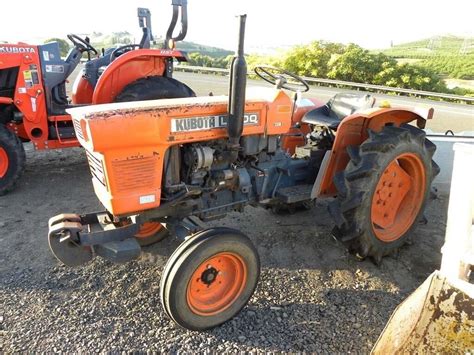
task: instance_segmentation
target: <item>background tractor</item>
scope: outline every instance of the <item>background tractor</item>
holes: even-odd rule
[[[75,266],[88,262],[97,255],[118,263],[131,260],[140,256],[141,248],[135,237],[141,226],[166,223],[166,228],[183,241],[168,260],[161,278],[161,296],[164,310],[178,324],[188,329],[201,330],[219,325],[234,316],[250,299],[258,281],[260,266],[257,250],[242,232],[227,228],[207,228],[204,222],[222,218],[230,211],[240,211],[248,205],[279,209],[309,206],[314,199],[330,198],[329,209],[335,222],[334,235],[360,258],[370,257],[377,262],[403,245],[423,215],[424,207],[430,193],[430,186],[439,169],[432,159],[435,147],[426,137],[422,129],[434,110],[410,110],[375,106],[374,98],[364,94],[338,94],[325,105],[302,97],[300,91],[308,91],[308,85],[296,75],[274,67],[258,66],[255,73],[275,87],[246,93],[247,70],[244,55],[245,16],[241,16],[238,50],[231,64],[229,96],[195,97],[143,102],[109,104],[70,109],[77,135],[87,154],[95,193],[107,210],[88,214],[62,214],[49,219],[49,245],[54,255],[66,265]]]
[[[79,146],[71,117],[66,110],[72,107],[117,102],[195,96],[194,92],[184,84],[172,78],[173,60],[186,61],[185,54],[174,49],[174,42],[184,39],[187,29],[187,19],[186,2],[173,0],[173,17],[167,33],[163,49],[149,49],[153,40],[150,10],[138,8],[139,23],[144,35],[139,43],[105,49],[100,53],[89,43],[89,39],[72,34],[67,37],[74,44],[64,61],[60,56],[59,44],[55,42],[39,45],[29,45],[24,43],[0,45],[0,196],[13,189],[23,171],[25,163],[25,154],[22,142],[31,141],[36,149],[52,149]],[[73,83],[72,101],[66,96],[66,81],[80,63],[85,52],[89,59]],[[180,16],[181,20],[181,32],[173,38],[173,32]]]

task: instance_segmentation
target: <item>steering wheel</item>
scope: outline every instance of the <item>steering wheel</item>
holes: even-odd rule
[[[96,56],[99,52],[88,42],[84,39],[74,34],[68,34],[67,37],[81,53],[85,52],[91,52],[95,54]]]
[[[137,47],[141,47],[140,46],[139,44],[129,44],[116,48],[115,51],[114,49],[110,55],[110,60],[111,62],[116,58],[121,55],[127,52],[132,50]]]
[[[306,81],[297,75],[283,69],[271,66],[265,65],[257,65],[254,70],[257,76],[258,76],[265,81],[275,86],[279,89],[283,88],[291,91],[298,92],[305,92],[309,90],[309,86]]]

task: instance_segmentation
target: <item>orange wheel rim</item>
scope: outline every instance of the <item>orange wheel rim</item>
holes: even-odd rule
[[[240,256],[232,253],[223,252],[215,255],[205,261],[197,267],[190,280],[187,287],[187,302],[191,310],[198,315],[207,316],[211,316],[219,313],[230,307],[241,294],[245,286],[247,278],[247,269],[244,261]]]
[[[146,238],[150,237],[154,235],[163,228],[162,224],[159,222],[144,222],[140,227],[139,232],[134,236],[137,238]]]
[[[9,165],[9,161],[7,153],[5,149],[1,147],[0,148],[0,178],[3,178],[6,174],[8,170]]]
[[[385,242],[391,242],[397,240],[405,234],[415,221],[423,203],[426,185],[426,175],[424,165],[420,157],[412,153],[404,153],[395,158],[385,169],[378,182],[372,199],[371,216],[373,231],[378,239]]]

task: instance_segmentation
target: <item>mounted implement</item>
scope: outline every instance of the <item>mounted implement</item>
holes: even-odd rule
[[[267,66],[257,66],[256,74],[275,85],[273,89],[246,92],[246,65],[243,53],[245,16],[241,16],[238,49],[231,68],[229,96],[199,97],[82,107],[70,110],[81,143],[87,152],[95,191],[106,211],[84,215],[59,215],[50,220],[49,240],[53,253],[65,264],[76,265],[89,261],[98,255],[114,261],[130,260],[139,256],[141,250],[134,235],[143,223],[166,223],[166,228],[183,241],[168,261],[162,276],[161,292],[164,310],[176,322],[185,328],[201,330],[221,324],[236,314],[250,298],[258,280],[259,262],[257,251],[248,238],[239,231],[226,228],[205,228],[204,222],[224,217],[229,211],[241,211],[247,205],[281,209],[307,206],[316,198],[336,198],[329,206],[336,223],[335,236],[361,257],[371,257],[377,261],[400,246],[421,217],[433,178],[439,169],[431,159],[435,149],[421,129],[433,110],[418,113],[402,109],[374,107],[374,99],[367,95],[339,94],[325,105],[301,97],[300,91],[308,91],[308,85],[299,77],[283,70]],[[420,129],[407,124],[415,120]]]
[[[172,78],[172,65],[174,57],[179,61],[186,61],[185,53],[175,50],[175,42],[184,38],[187,27],[186,1],[173,0],[174,15],[168,31],[170,35],[163,49],[150,49],[153,38],[151,27],[151,15],[148,9],[138,8],[139,23],[144,33],[140,43],[113,47],[102,51],[101,56],[97,49],[92,46],[88,38],[82,38],[73,34],[67,35],[73,46],[64,61],[61,57],[58,42],[53,42],[42,45],[14,44],[0,45],[0,196],[14,189],[24,169],[25,163],[25,154],[22,142],[32,142],[36,150],[74,147],[79,145],[71,117],[65,110],[79,106],[118,102],[195,96],[194,92],[184,84]],[[74,81],[71,102],[66,93],[66,81],[79,65],[84,54],[87,54],[88,60]],[[178,21],[180,8],[183,15],[181,19],[181,34],[173,39],[172,34]]]

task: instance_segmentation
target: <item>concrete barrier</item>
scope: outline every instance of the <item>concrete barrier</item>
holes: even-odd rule
[[[435,162],[439,165],[441,169],[440,173],[436,178],[433,184],[440,194],[449,195],[453,168],[454,152],[453,148],[456,143],[474,144],[474,131],[461,132],[454,136],[437,134],[427,131],[427,138],[431,140],[437,147],[437,149],[433,158]]]

